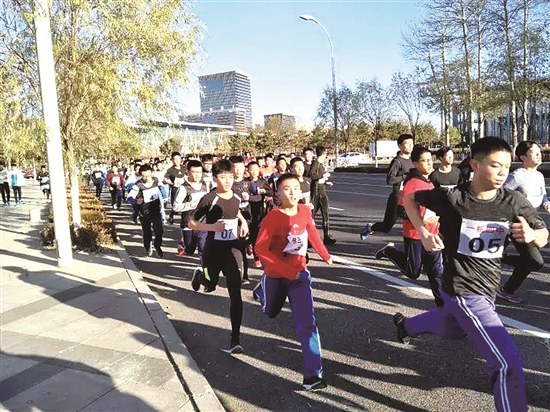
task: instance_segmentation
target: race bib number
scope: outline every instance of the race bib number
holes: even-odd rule
[[[120,182],[120,178],[118,177],[113,177],[111,181],[112,185],[118,185]]]
[[[95,172],[94,174],[95,178],[100,178],[102,177],[102,173],[100,172]]]
[[[145,189],[142,191],[143,195],[144,203],[149,203],[159,199],[159,192],[158,187],[152,187],[154,188]]]
[[[458,252],[464,255],[484,259],[501,258],[503,254],[505,241],[510,229],[508,221],[504,222],[480,221],[467,219],[462,219],[461,229]]]
[[[180,187],[184,182],[184,178],[176,177],[174,180],[174,187]]]
[[[427,208],[426,207],[425,212],[423,218],[423,220],[427,220],[433,217],[437,216],[435,212]]]
[[[47,184],[41,184],[42,191],[43,190],[49,190],[50,188],[50,187],[49,183],[45,183]]]
[[[238,219],[237,218],[233,219],[221,219],[217,221],[224,223],[224,230],[221,232],[215,232],[214,236],[215,240],[224,241],[232,241],[238,239]]]
[[[307,252],[308,238],[308,234],[305,229],[304,232],[297,235],[291,234],[287,235],[288,243],[284,249],[283,252],[290,254],[297,255],[305,256]]]

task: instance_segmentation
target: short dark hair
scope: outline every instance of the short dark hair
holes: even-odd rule
[[[411,161],[414,163],[419,161],[422,154],[426,153],[430,153],[431,155],[431,151],[427,148],[423,146],[419,145],[418,145],[413,148],[413,149],[411,153]]]
[[[272,158],[273,160],[274,156],[274,153],[270,153],[272,152],[268,153],[265,155],[266,160],[268,158]]]
[[[412,139],[414,142],[414,139],[412,135],[410,134],[402,134],[398,136],[397,141],[398,145],[401,145],[405,140]]]
[[[247,167],[252,166],[254,165],[259,166],[258,162],[254,160],[250,161],[247,165]]]
[[[204,162],[209,161],[213,161],[213,155],[211,154],[205,154],[201,157],[201,161]]]
[[[231,156],[229,160],[230,160],[232,164],[240,163],[244,163],[244,157],[239,155],[234,155],[236,156]]]
[[[303,164],[304,160],[300,157],[295,157],[291,159],[290,163],[290,167],[291,167],[297,162],[302,162]]]
[[[522,156],[526,155],[529,150],[534,146],[539,146],[537,142],[529,140],[525,140],[527,141],[521,141],[517,146],[515,150],[515,155],[521,162],[521,156]]]
[[[310,147],[305,147],[304,149],[303,147],[302,154],[305,154],[306,151],[309,151],[313,152],[313,149]]]
[[[140,166],[139,171],[140,175],[142,172],[151,171],[152,169],[152,168],[150,164],[144,164]]]
[[[444,146],[437,150],[437,151],[435,154],[438,159],[442,159],[444,156],[448,151],[452,151],[452,148],[449,146]]]
[[[175,156],[179,156],[182,157],[181,153],[177,151],[175,151],[171,153],[171,159],[173,160]]]
[[[233,173],[234,171],[233,164],[230,160],[224,159],[222,159],[214,164],[213,167],[212,172],[213,176],[217,176],[218,174],[225,173]]]
[[[202,163],[198,160],[192,159],[188,160],[188,161],[186,166],[189,171],[190,168],[197,167],[198,167],[202,169]]]
[[[323,146],[317,146],[315,152],[316,152],[316,156],[321,156],[325,154],[326,152],[326,148]]]
[[[491,154],[497,152],[503,151],[512,154],[512,150],[508,143],[502,139],[497,137],[492,136],[488,136],[477,140],[471,146],[471,155],[474,159],[479,161]]]
[[[299,179],[297,175],[293,173],[283,173],[277,180],[276,185],[277,183],[277,191],[279,187],[284,181],[292,179],[295,179],[299,181]]]

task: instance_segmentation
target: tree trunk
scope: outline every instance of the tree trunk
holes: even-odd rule
[[[511,37],[511,30],[508,9],[508,0],[504,0],[502,1],[504,17],[504,28],[506,43],[506,50],[507,60],[506,64],[509,89],[510,124],[511,125],[512,143],[514,147],[518,145],[517,116],[516,91],[514,69],[513,51]]]
[[[472,104],[473,98],[471,74],[470,72],[471,66],[468,34],[467,19],[464,1],[460,2],[462,37],[462,42],[464,54],[464,69],[465,73],[467,90],[466,95],[466,108],[467,128],[466,132],[468,137],[468,141],[472,143],[474,142],[473,127],[473,117]]]
[[[71,198],[71,206],[73,223],[75,231],[81,227],[81,217],[79,199],[79,188],[78,169],[72,145],[68,145],[67,154],[68,167]]]

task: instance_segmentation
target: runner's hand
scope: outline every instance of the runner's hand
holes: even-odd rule
[[[444,249],[444,244],[439,235],[435,235],[430,233],[426,231],[419,231],[422,243],[425,249],[430,252]]]
[[[218,222],[211,224],[211,231],[216,232],[222,232],[225,230],[225,226],[224,222]]]
[[[535,230],[531,228],[523,216],[518,216],[517,218],[518,222],[512,223],[511,228],[511,233],[514,239],[521,243],[530,243],[536,239],[536,235]]]
[[[241,238],[245,238],[248,234],[249,230],[248,228],[248,224],[246,222],[242,222],[242,223],[239,230],[239,235]]]

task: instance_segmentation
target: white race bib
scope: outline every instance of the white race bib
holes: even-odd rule
[[[174,180],[174,187],[180,187],[184,182],[184,178],[176,177]]]
[[[232,241],[238,239],[238,219],[237,218],[233,219],[219,219],[218,222],[224,223],[224,230],[221,232],[215,232],[214,239],[221,241]]]
[[[510,230],[510,225],[508,221],[503,222],[483,221],[472,220],[463,218],[462,221],[458,252],[464,255],[473,257],[486,259],[495,258],[501,258],[503,254],[504,248],[505,240]]]
[[[118,185],[120,182],[120,178],[117,176],[116,176],[111,179],[111,183],[114,185]]]
[[[289,234],[287,237],[288,243],[283,251],[289,254],[305,256],[307,252],[308,238],[308,234],[306,229],[304,232],[298,235]]]
[[[142,190],[143,197],[144,199],[144,203],[149,203],[159,199],[159,190],[157,186],[151,188]]]
[[[425,212],[423,218],[423,220],[428,220],[430,218],[437,216],[435,212],[427,208],[426,207]]]
[[[100,172],[95,172],[94,174],[95,178],[100,178],[102,177],[102,173]]]
[[[48,184],[41,184],[41,189],[44,190],[48,190],[50,189],[50,185]]]

